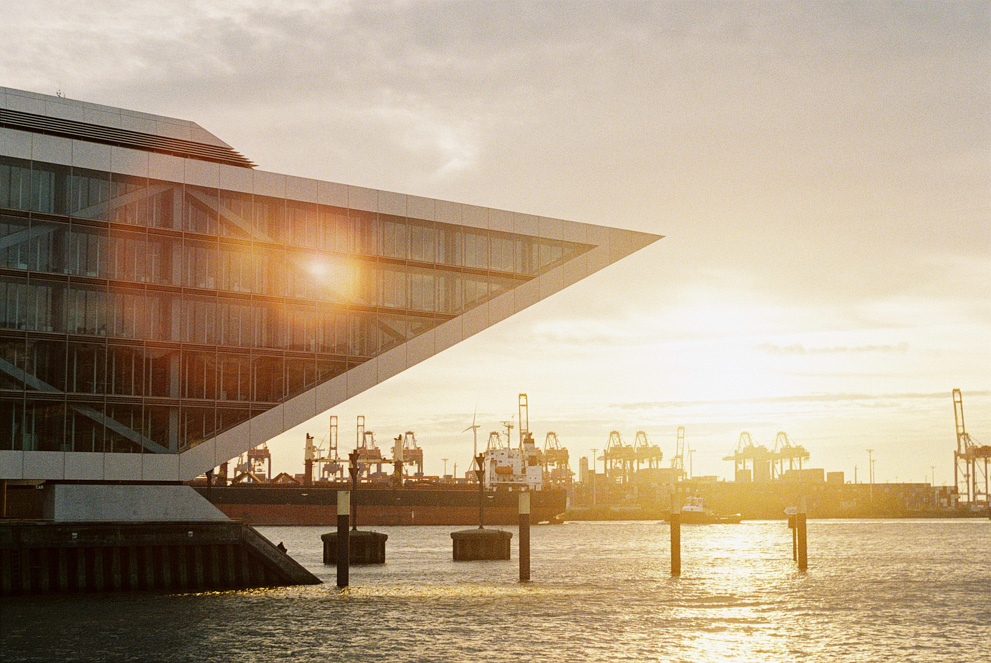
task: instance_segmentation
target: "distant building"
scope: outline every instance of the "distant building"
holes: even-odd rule
[[[0,478],[90,482],[177,481],[190,479],[438,353],[657,240],[658,236],[266,172],[193,122],[0,87]]]

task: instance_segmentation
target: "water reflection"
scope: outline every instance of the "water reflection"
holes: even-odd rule
[[[534,583],[519,585],[517,562],[453,563],[449,528],[377,528],[390,535],[386,566],[351,568],[352,588],[340,593],[334,586],[335,570],[321,564],[320,528],[264,528],[268,538],[285,543],[295,558],[325,579],[323,586],[175,595],[145,594],[8,600],[2,603],[4,660],[305,661],[343,660],[508,661],[640,660],[726,661],[865,660],[969,660],[986,642],[991,574],[986,563],[987,521],[873,523],[817,521],[810,524],[810,569],[805,575],[795,571],[788,528],[783,522],[683,528],[683,576],[670,577],[667,525],[651,523],[580,524],[532,529]],[[57,615],[60,637],[50,637],[53,615]]]

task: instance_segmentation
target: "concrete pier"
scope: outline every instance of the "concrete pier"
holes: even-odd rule
[[[349,556],[350,564],[386,564],[386,543],[388,535],[378,532],[359,530],[352,530],[348,533],[349,545]],[[328,565],[336,565],[338,558],[338,532],[332,532],[321,535],[321,539],[323,543],[323,564]]]
[[[0,523],[0,595],[19,595],[52,593],[151,590],[186,591],[282,586],[321,583],[317,578],[249,526],[239,522],[105,523],[64,523],[19,521]]]
[[[507,560],[511,559],[510,542],[513,534],[507,531],[477,528],[478,529],[463,530],[451,533],[453,544],[453,561]]]

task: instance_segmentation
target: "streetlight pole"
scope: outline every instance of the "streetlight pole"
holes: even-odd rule
[[[874,482],[873,461],[872,457],[873,449],[866,449],[869,457],[869,480],[870,484],[869,491],[870,501],[873,505],[873,486]]]
[[[933,496],[933,507],[938,510],[938,492],[935,485],[935,466],[930,466],[932,475],[931,484],[931,488]]]
[[[595,506],[596,502],[595,486],[596,482],[596,453],[598,449],[592,447],[592,464],[591,485],[592,501],[592,505]]]

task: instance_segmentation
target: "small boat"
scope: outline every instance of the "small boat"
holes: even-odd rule
[[[682,524],[739,524],[742,520],[742,514],[717,514],[709,509],[705,508],[701,497],[697,496],[689,496],[680,511]]]

